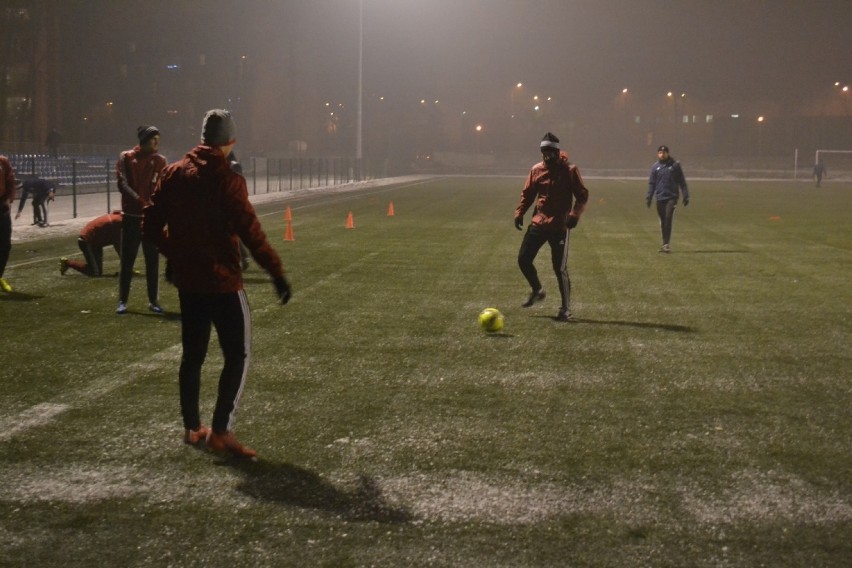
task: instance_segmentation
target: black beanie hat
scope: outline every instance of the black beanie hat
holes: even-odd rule
[[[560,149],[559,143],[559,139],[549,131],[544,136],[540,144],[540,149],[549,148]]]
[[[137,127],[137,136],[139,140],[139,144],[143,145],[151,138],[156,135],[160,134],[159,130],[155,126],[149,125],[142,125]]]
[[[202,126],[202,142],[207,145],[214,146],[225,146],[235,142],[235,135],[236,127],[230,112],[222,109],[212,109],[206,113]]]

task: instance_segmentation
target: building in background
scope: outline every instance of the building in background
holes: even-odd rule
[[[240,127],[240,157],[354,156],[356,147],[358,42],[357,3],[288,1],[239,3],[209,0],[201,12],[196,2],[149,0],[142,11],[129,1],[64,2],[31,0],[0,6],[0,152],[49,153],[44,141],[53,127],[62,135],[61,153],[108,155],[132,142],[138,124],[156,124],[163,134],[163,151],[173,159],[198,140],[202,114],[209,108],[231,108]],[[378,30],[381,12],[365,1],[363,141],[364,157],[394,173],[435,165],[435,157],[515,171],[529,162],[528,147],[546,131],[557,132],[574,159],[588,168],[646,168],[650,149],[664,143],[689,162],[788,161],[796,148],[805,156],[817,148],[852,148],[852,97],[845,83],[799,81],[790,92],[745,93],[724,88],[718,79],[690,90],[653,90],[649,84],[614,88],[605,96],[600,85],[631,69],[584,67],[564,80],[560,72],[550,81],[511,77],[511,60],[500,60],[479,77],[473,75],[485,62],[472,59],[487,37],[456,38],[465,49],[452,61],[444,61],[449,50],[417,43],[394,27]],[[430,4],[385,9],[413,10],[456,21]],[[688,84],[689,67],[675,68],[673,83]],[[514,2],[494,3],[494,11],[513,11]],[[647,61],[632,73],[643,76]],[[523,71],[536,60],[524,59]],[[581,53],[569,59],[583,61]]]

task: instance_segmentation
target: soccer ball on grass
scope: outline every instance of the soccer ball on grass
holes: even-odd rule
[[[478,317],[478,322],[481,329],[490,333],[497,332],[503,329],[504,325],[504,316],[497,308],[487,308],[481,312]]]

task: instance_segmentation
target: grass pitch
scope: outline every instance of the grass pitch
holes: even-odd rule
[[[57,258],[76,252],[75,235],[16,244],[6,274],[16,293],[0,296],[4,351],[0,385],[0,566],[847,566],[852,553],[852,427],[850,421],[852,226],[849,222],[852,185],[836,183],[818,191],[802,183],[692,182],[692,204],[676,211],[672,255],[660,255],[657,215],[644,207],[645,181],[587,180],[591,202],[570,242],[574,324],[554,322],[559,299],[546,246],[536,262],[550,297],[529,311],[519,307],[529,292],[515,262],[521,235],[511,225],[521,179],[446,178],[352,192],[311,195],[258,206],[265,229],[281,255],[295,290],[290,306],[279,306],[266,276],[254,266],[245,274],[255,330],[252,368],[240,410],[236,434],[261,455],[257,463],[231,461],[182,445],[176,379],[181,345],[176,290],[162,283],[163,318],[147,313],[143,278],[134,280],[127,316],[116,316],[117,277],[59,276]],[[221,359],[214,339],[203,377],[203,414],[209,422]],[[506,314],[505,330],[485,335],[477,326],[477,313],[492,305]],[[283,241],[286,205],[292,207],[294,242]],[[116,256],[105,250],[107,274],[119,271]],[[351,210],[356,228],[344,228]]]

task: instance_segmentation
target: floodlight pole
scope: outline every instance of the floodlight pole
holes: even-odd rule
[[[356,151],[356,159],[357,177],[360,181],[362,177],[362,138],[363,106],[363,0],[359,0],[359,46],[358,69],[358,101],[357,118]]]

